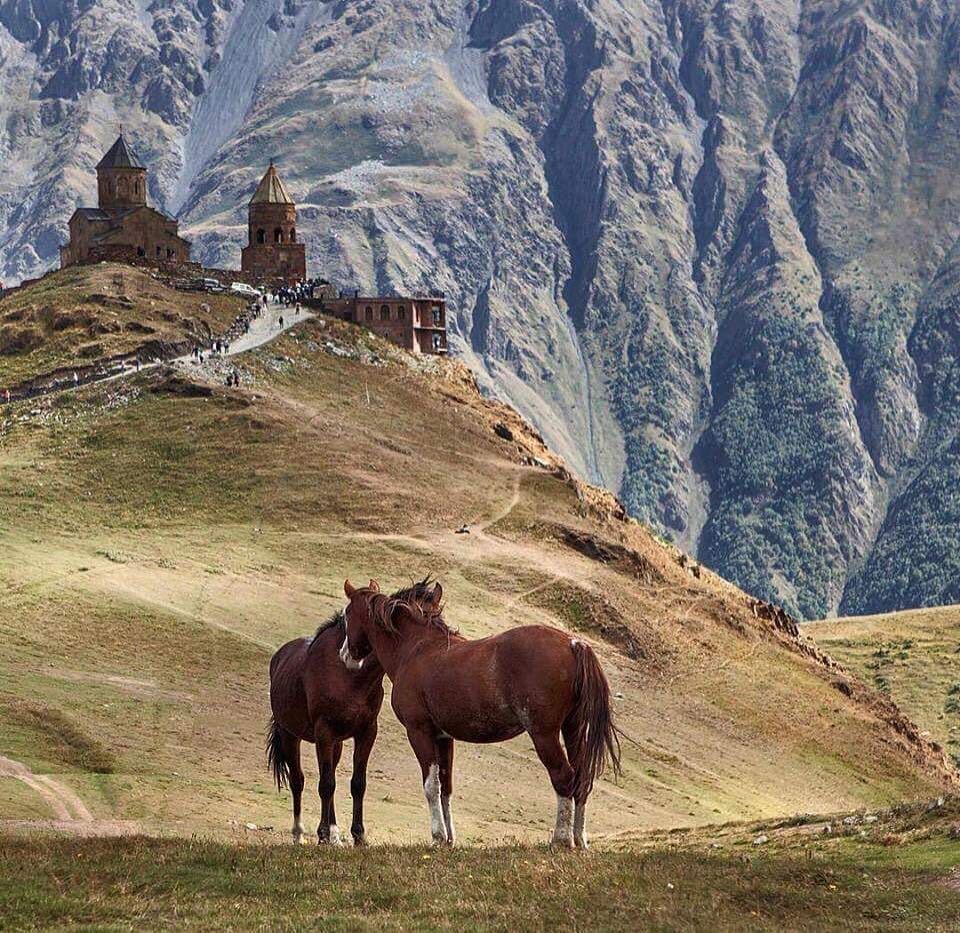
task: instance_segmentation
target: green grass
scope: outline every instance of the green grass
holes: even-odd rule
[[[960,912],[960,893],[938,884],[956,861],[956,851],[935,839],[899,849],[860,844],[831,851],[720,853],[680,850],[555,853],[543,848],[440,849],[377,847],[367,850],[233,846],[198,840],[182,841],[145,839],[69,841],[36,838],[7,840],[0,850],[0,911],[6,929],[34,929],[77,925],[120,930],[167,927],[203,929],[447,929],[876,930],[953,929]]]

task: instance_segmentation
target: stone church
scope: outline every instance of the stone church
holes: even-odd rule
[[[288,193],[271,161],[248,206],[248,245],[242,249],[241,270],[256,282],[267,284],[292,284],[306,279],[305,245],[297,241],[297,213],[295,203]]]
[[[177,221],[147,205],[147,173],[121,134],[97,166],[98,207],[77,209],[69,221],[69,243],[61,248],[61,267],[82,263],[106,261],[166,263],[179,264],[189,262],[191,244],[179,236]]]

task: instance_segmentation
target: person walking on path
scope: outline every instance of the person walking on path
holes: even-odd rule
[[[73,382],[75,389],[79,384],[79,376],[77,371],[73,371],[72,380],[73,378]]]
[[[282,331],[284,324],[284,320],[282,315],[280,315],[278,321],[278,326]]]

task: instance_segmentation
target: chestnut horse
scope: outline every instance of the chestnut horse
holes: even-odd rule
[[[527,731],[557,795],[557,819],[552,841],[556,846],[586,848],[585,807],[595,781],[609,760],[616,775],[620,772],[619,738],[612,719],[609,684],[591,647],[557,629],[538,625],[519,627],[485,639],[468,640],[449,628],[442,617],[440,584],[429,599],[418,602],[399,596],[381,596],[377,584],[355,589],[348,581],[343,585],[347,596],[346,625],[340,655],[346,667],[362,673],[369,665],[385,670],[392,683],[392,704],[421,766],[424,790],[429,809],[434,843],[454,844],[451,804],[454,740],[482,743],[505,741]]]
[[[379,713],[383,699],[383,670],[373,659],[359,672],[345,670],[337,655],[345,634],[344,612],[339,611],[310,637],[295,639],[282,646],[270,661],[270,695],[273,714],[268,728],[267,757],[279,790],[288,784],[292,792],[294,825],[292,832],[295,843],[301,843],[305,834],[300,814],[304,777],[300,762],[301,741],[315,742],[320,776],[321,819],[317,830],[319,843],[341,843],[334,807],[335,775],[345,739],[354,739],[353,772],[350,786],[353,803],[352,835],[355,845],[364,845],[363,800],[366,788],[366,766],[377,735]],[[392,596],[415,605],[434,596],[428,579]]]

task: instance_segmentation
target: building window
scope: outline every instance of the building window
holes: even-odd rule
[[[405,307],[401,305],[397,310],[397,320],[405,320],[406,315],[406,311]]]
[[[159,258],[161,257],[161,246],[157,245],[156,248],[156,257]]]
[[[388,305],[382,305],[380,309],[380,319],[386,321],[390,320],[390,310]]]
[[[264,229],[261,228],[256,231],[256,236],[255,236],[257,244],[265,244],[266,240],[266,234]]]
[[[141,246],[137,246],[137,256],[143,258],[141,257],[145,257],[145,248]]]
[[[279,244],[283,242],[283,230],[279,227],[275,229],[274,234],[275,243]]]
[[[442,346],[441,338],[439,334],[433,334],[433,347],[434,351],[440,350]]]
[[[432,309],[433,321],[434,326],[441,326],[441,311],[439,307],[435,307]]]
[[[373,308],[370,306],[366,306],[365,311],[365,318],[368,322],[373,320]]]
[[[295,228],[291,227],[289,233],[289,243],[296,243],[296,232]]]
[[[166,251],[168,260],[169,259],[174,258],[175,254],[173,249],[168,248]]]

